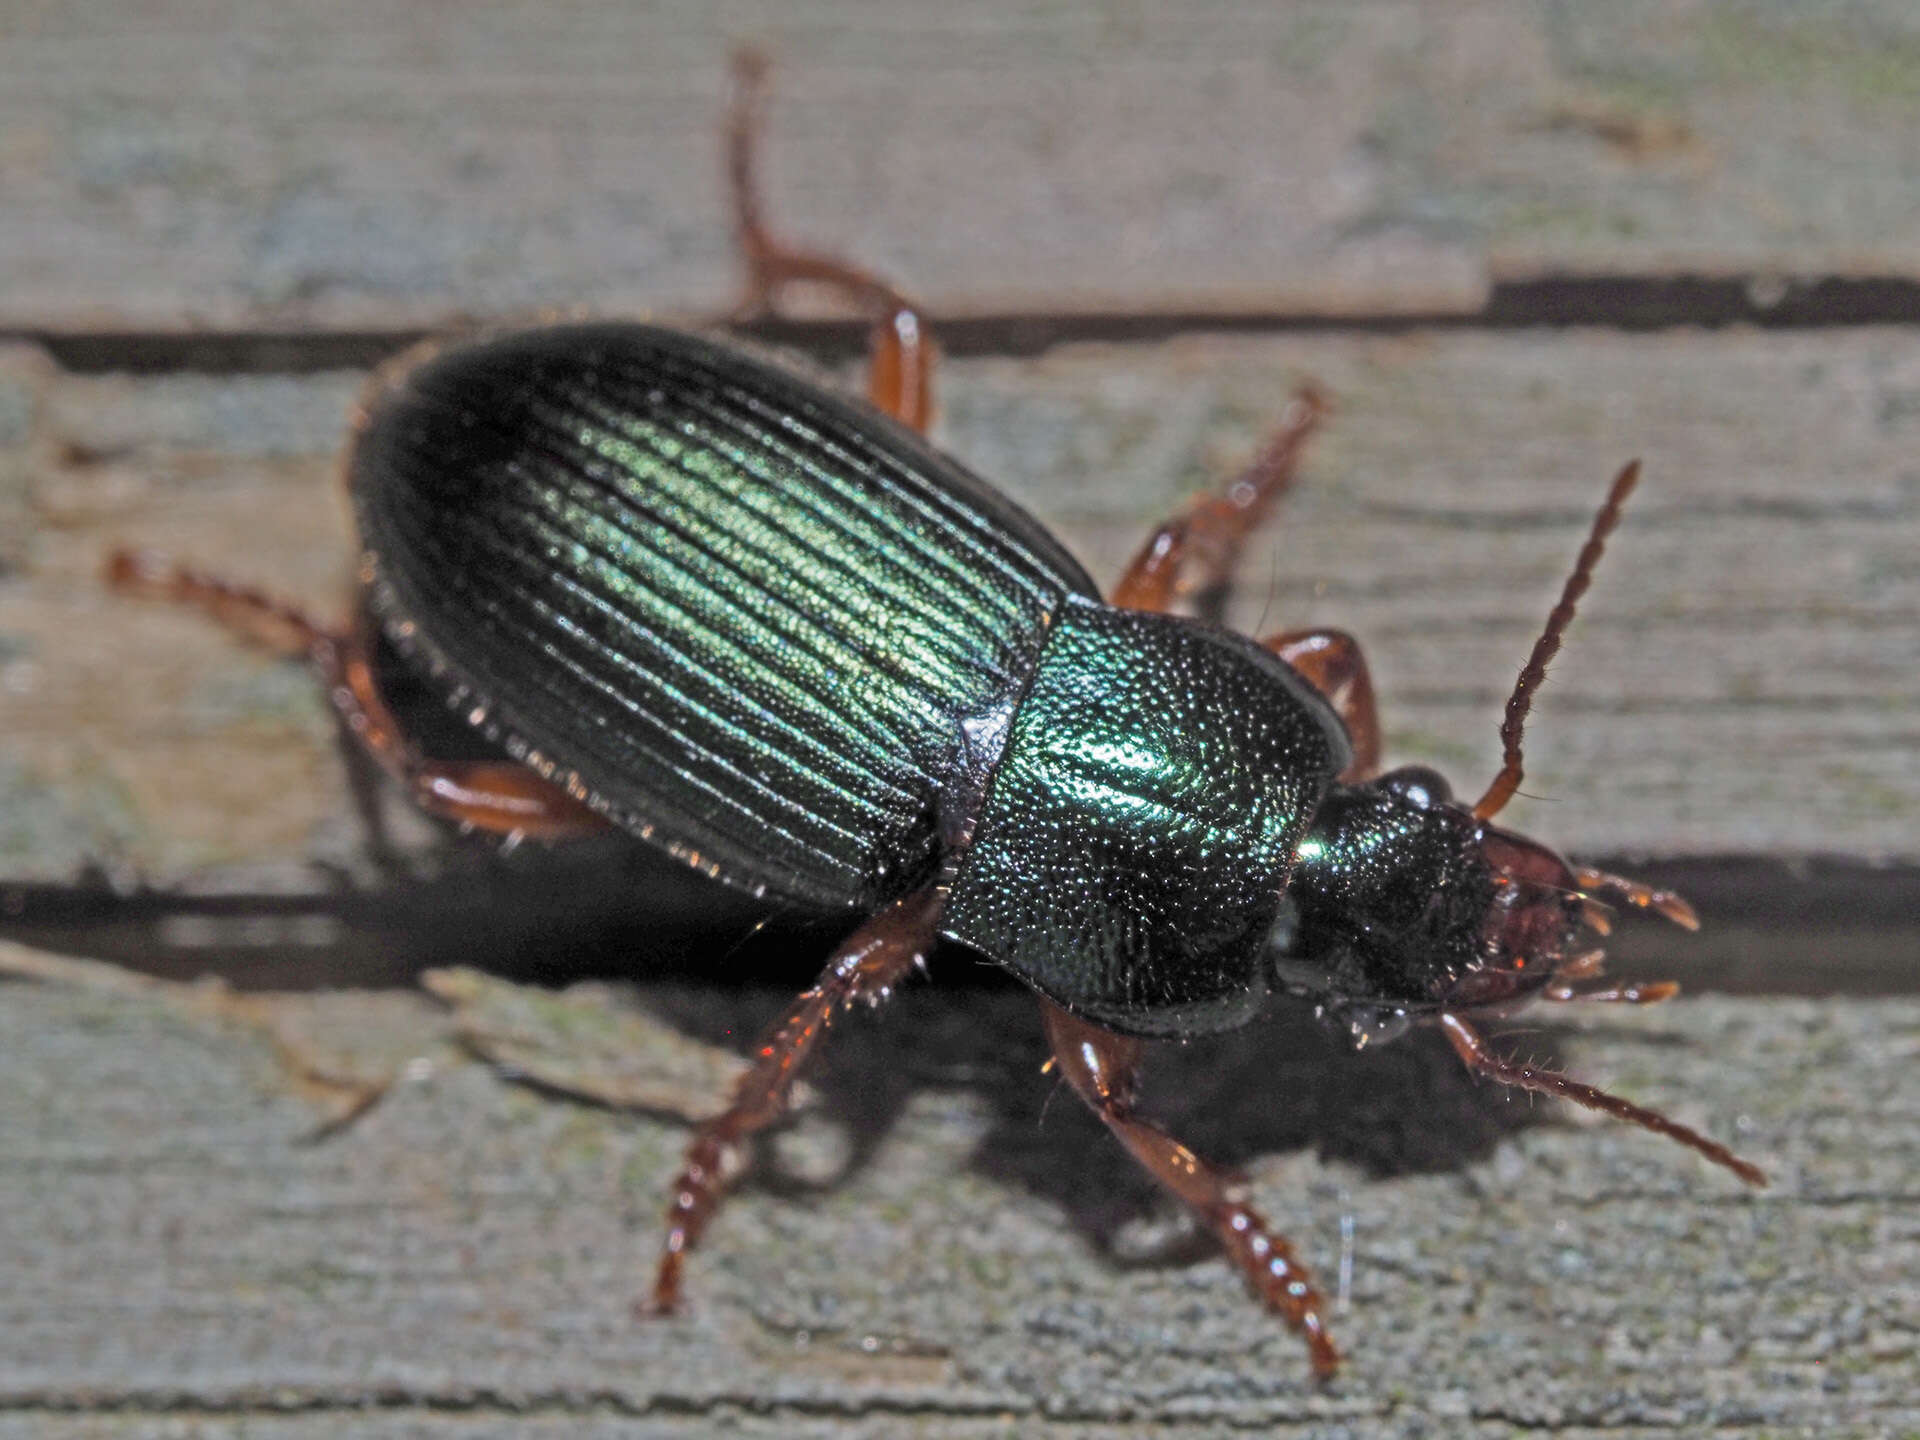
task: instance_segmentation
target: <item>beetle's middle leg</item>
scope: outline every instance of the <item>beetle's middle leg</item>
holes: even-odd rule
[[[1124,608],[1164,612],[1189,593],[1201,618],[1217,622],[1223,613],[1233,577],[1249,534],[1266,518],[1294,481],[1305,443],[1330,410],[1330,402],[1318,388],[1308,383],[1299,389],[1283,413],[1279,427],[1246,470],[1219,491],[1198,497],[1184,512],[1156,527],[1111,591],[1111,604]]]
[[[937,354],[923,317],[912,301],[876,275],[846,260],[788,245],[774,237],[765,224],[760,199],[757,162],[762,134],[768,63],[762,53],[743,47],[733,57],[733,95],[726,131],[726,163],[734,210],[736,235],[747,269],[747,286],[741,313],[749,317],[774,311],[782,294],[793,285],[814,285],[837,293],[871,317],[869,399],[881,411],[923,433],[933,418],[933,374]]]
[[[513,761],[440,761],[419,752],[380,693],[371,662],[372,626],[344,629],[320,623],[301,608],[253,587],[237,584],[146,552],[118,549],[110,553],[104,574],[115,591],[198,609],[242,638],[290,658],[305,658],[319,674],[341,730],[357,748],[402,785],[417,806],[435,816],[490,833],[558,840],[597,832],[608,824],[574,796]],[[377,807],[366,794],[356,794],[371,831],[378,836]]]
[[[1378,772],[1381,755],[1381,732],[1374,690],[1365,657],[1356,640],[1345,631],[1328,629],[1284,631],[1262,638],[1260,643],[1294,668],[1331,704],[1347,727],[1353,759],[1338,778],[1346,784],[1368,779]]]
[[[840,946],[813,987],[801,995],[755,1050],[753,1068],[741,1078],[727,1110],[698,1129],[687,1149],[668,1214],[668,1231],[652,1291],[654,1313],[670,1312],[679,1306],[684,1261],[716,1211],[730,1177],[727,1173],[742,1144],[784,1114],[799,1069],[837,1014],[858,1001],[877,1006],[924,961],[935,945],[945,891],[936,885],[900,899],[871,919]]]
[[[1043,999],[1043,1019],[1054,1057],[1067,1081],[1151,1175],[1184,1202],[1211,1228],[1265,1305],[1277,1313],[1305,1338],[1316,1375],[1331,1376],[1341,1360],[1326,1330],[1321,1313],[1324,1303],[1289,1247],[1243,1199],[1229,1177],[1163,1131],[1133,1115],[1133,1090],[1141,1059],[1141,1041],[1105,1030]]]

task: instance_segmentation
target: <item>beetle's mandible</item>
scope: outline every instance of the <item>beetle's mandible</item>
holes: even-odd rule
[[[1559,1095],[1668,1135],[1757,1185],[1761,1172],[1706,1136],[1564,1075],[1507,1062],[1486,1046],[1472,1019],[1535,998],[1665,999],[1671,983],[1593,989],[1610,900],[1696,923],[1679,897],[1575,865],[1492,822],[1521,781],[1524,717],[1639,471],[1620,472],[1506,709],[1503,770],[1472,806],[1427,768],[1381,771],[1373,692],[1359,647],[1343,631],[1286,631],[1256,640],[1168,612],[1185,596],[1215,614],[1245,537],[1287,487],[1326,402],[1304,389],[1245,475],[1157,529],[1105,601],[1075,560],[1018,508],[922,438],[932,414],[933,346],[906,297],[854,265],[780,243],[762,220],[753,175],[763,68],[740,60],[727,149],[752,310],[768,309],[795,283],[834,289],[874,318],[869,405],[849,402],[720,342],[630,323],[582,325],[494,336],[386,367],[366,402],[346,469],[363,546],[357,619],[334,629],[248,590],[127,552],[112,561],[121,585],[186,601],[312,656],[346,729],[431,812],[488,832],[556,839],[617,826],[725,883],[803,910],[868,917],[762,1043],[728,1110],[696,1132],[674,1188],[652,1304],[670,1311],[680,1300],[683,1262],[718,1206],[730,1154],[783,1112],[797,1071],[838,1010],[883,999],[944,940],[983,952],[1036,990],[1059,1071],[1145,1168],[1204,1220],[1267,1306],[1303,1335],[1318,1374],[1338,1365],[1319,1295],[1291,1251],[1219,1172],[1132,1110],[1144,1038],[1204,1035],[1243,1023],[1272,1001],[1309,1004],[1363,1045],[1419,1023],[1439,1027],[1468,1068],[1503,1083]],[[434,685],[498,753],[455,762],[422,753],[388,699],[382,662]]]

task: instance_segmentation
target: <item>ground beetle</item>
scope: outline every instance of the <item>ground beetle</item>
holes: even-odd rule
[[[883,1000],[943,940],[981,951],[1038,991],[1058,1070],[1145,1167],[1210,1226],[1266,1305],[1304,1335],[1319,1374],[1338,1364],[1317,1294],[1290,1250],[1217,1170],[1132,1111],[1143,1038],[1213,1033],[1248,1021],[1276,992],[1311,1005],[1362,1045],[1431,1023],[1477,1074],[1576,1101],[1670,1136],[1757,1185],[1762,1173],[1694,1130],[1564,1076],[1499,1058],[1468,1019],[1534,998],[1664,999],[1671,983],[1579,991],[1597,973],[1609,899],[1696,924],[1679,897],[1583,868],[1490,823],[1519,785],[1525,714],[1638,474],[1621,471],[1506,707],[1502,772],[1470,808],[1422,766],[1379,773],[1379,725],[1361,651],[1342,631],[1289,631],[1256,641],[1167,612],[1180,596],[1222,594],[1244,538],[1287,486],[1325,402],[1307,389],[1245,475],[1158,529],[1105,602],[1083,570],[1035,521],[921,437],[931,416],[932,345],[912,304],[870,273],[775,241],[759,214],[753,172],[763,67],[742,58],[726,145],[753,310],[765,310],[796,283],[835,289],[875,317],[869,406],[848,401],[723,343],[631,323],[540,329],[454,346],[383,369],[361,412],[347,474],[363,545],[358,623],[334,631],[260,594],[129,553],[112,563],[121,585],[193,603],[312,655],[346,728],[432,812],[499,835],[559,838],[617,826],[724,883],[798,910],[868,916],[763,1042],[729,1109],[696,1133],[675,1186],[652,1304],[676,1306],[684,1257],[716,1211],[732,1152],[782,1113],[801,1064],[838,1010]],[[496,748],[493,758],[438,761],[421,752],[390,703],[377,661],[389,650]]]

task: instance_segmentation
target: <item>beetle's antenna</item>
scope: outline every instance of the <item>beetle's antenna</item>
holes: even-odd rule
[[[1765,1173],[1721,1144],[1668,1117],[1557,1072],[1502,1059],[1492,1052],[1482,1037],[1464,1018],[1445,1010],[1436,1017],[1452,1046],[1469,1070],[1507,1085],[1564,1098],[1669,1137],[1734,1173],[1751,1186],[1764,1187],[1768,1182]]]
[[[1578,601],[1586,593],[1608,538],[1620,519],[1624,504],[1639,480],[1640,461],[1630,461],[1615,478],[1558,601],[1551,612],[1508,701],[1500,731],[1504,752],[1503,767],[1472,811],[1477,819],[1486,820],[1499,813],[1511,799],[1523,779],[1522,736],[1535,689],[1545,680],[1547,668],[1559,651],[1565,630],[1574,618]]]

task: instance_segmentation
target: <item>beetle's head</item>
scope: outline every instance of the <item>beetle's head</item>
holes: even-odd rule
[[[1489,1004],[1522,997],[1547,982],[1559,957],[1569,954],[1583,918],[1574,876],[1564,862],[1542,846],[1487,825],[1455,800],[1446,779],[1426,767],[1409,766],[1362,783],[1332,787],[1299,846],[1290,887],[1293,933],[1280,936],[1280,979],[1292,989],[1311,992],[1337,1014],[1373,1024],[1450,1004]],[[1365,1023],[1355,1025],[1356,1038],[1364,1038]]]
[[[1607,897],[1652,910],[1689,929],[1698,925],[1691,909],[1677,896],[1597,871],[1575,869],[1547,847],[1490,823],[1516,793],[1523,775],[1522,737],[1526,715],[1640,471],[1636,461],[1617,474],[1568,580],[1514,687],[1500,728],[1505,763],[1486,791],[1470,808],[1455,802],[1448,782],[1427,767],[1405,767],[1365,782],[1331,787],[1301,844],[1273,944],[1276,979],[1284,988],[1316,998],[1325,1010],[1349,1024],[1358,1043],[1395,1032],[1419,1012],[1494,1010],[1541,993],[1570,999],[1573,981],[1597,974],[1601,956],[1588,937],[1607,933]],[[1661,999],[1675,988],[1664,984],[1620,990],[1614,999]]]
[[[1697,923],[1683,899],[1596,871],[1577,869],[1541,843],[1496,826],[1455,800],[1445,779],[1427,767],[1408,766],[1363,783],[1331,787],[1297,852],[1286,911],[1273,939],[1276,976],[1282,987],[1314,998],[1351,1027],[1357,1042],[1386,1037],[1422,1012],[1497,1010],[1598,972],[1596,941],[1608,928],[1606,900],[1624,900],[1691,928]]]

